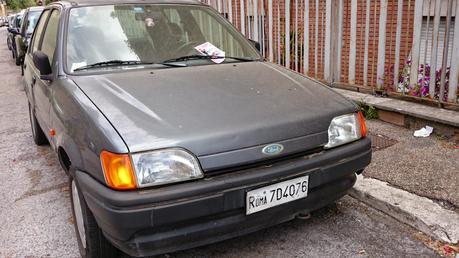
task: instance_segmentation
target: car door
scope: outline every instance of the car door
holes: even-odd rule
[[[32,54],[33,52],[38,51],[46,24],[48,20],[49,16],[50,10],[46,10],[40,18],[33,36],[32,37],[30,49],[27,52],[24,62],[24,74],[25,90],[31,105],[35,110],[36,116],[40,124],[44,124],[43,123],[42,115],[37,112],[34,87],[36,86],[36,78],[39,73],[35,67],[33,63],[33,59]],[[43,128],[44,130],[47,128]]]
[[[36,67],[32,63],[33,68],[31,73],[32,77],[31,82],[33,86],[32,89],[35,102],[35,110],[37,118],[41,123],[40,124],[45,133],[49,131],[51,125],[50,116],[50,102],[52,83],[54,82],[40,79],[40,73]],[[54,58],[56,50],[58,29],[60,17],[60,12],[57,8],[50,11],[48,20],[43,30],[41,40],[35,51],[41,51],[47,55],[52,68],[53,74],[57,72],[54,66]]]

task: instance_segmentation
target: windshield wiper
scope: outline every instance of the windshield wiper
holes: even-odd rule
[[[133,60],[108,60],[110,61],[105,61],[92,64],[84,66],[74,69],[74,71],[86,70],[87,69],[102,67],[117,66],[124,65],[122,66],[131,65],[150,65],[157,64],[174,67],[185,67],[186,65],[187,64],[183,64],[165,63],[167,62],[161,63],[147,62],[143,61]]]
[[[163,63],[169,63],[174,62],[191,60],[208,59],[223,59],[221,58],[228,59],[234,59],[238,61],[247,62],[259,60],[259,59],[251,57],[243,57],[223,56],[218,56],[198,55],[186,55],[188,56],[177,57],[179,58],[174,58],[163,61]]]

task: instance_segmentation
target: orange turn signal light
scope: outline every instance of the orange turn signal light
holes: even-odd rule
[[[130,158],[128,154],[117,154],[106,151],[102,151],[100,155],[101,162],[106,181],[109,187],[118,190],[127,190],[136,189],[137,187],[134,171]]]
[[[368,132],[368,130],[366,125],[365,118],[362,112],[358,112],[358,118],[360,125],[360,129],[362,138],[366,137]]]

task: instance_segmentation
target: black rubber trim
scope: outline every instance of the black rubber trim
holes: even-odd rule
[[[351,174],[338,181],[325,185],[309,193],[307,198],[299,200],[276,207],[247,216],[243,210],[222,216],[213,216],[191,221],[166,228],[159,229],[153,228],[143,230],[138,232],[135,237],[127,241],[121,241],[107,236],[113,244],[126,253],[132,256],[147,256],[173,252],[187,249],[212,243],[247,234],[284,222],[294,219],[298,213],[308,213],[323,207],[345,195],[350,188],[354,185],[356,178],[355,174]]]

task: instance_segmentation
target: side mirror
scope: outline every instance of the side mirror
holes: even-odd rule
[[[261,47],[259,42],[249,39],[250,43],[259,51],[261,51]]]
[[[45,80],[51,81],[52,79],[52,70],[49,59],[47,55],[41,51],[35,51],[32,56],[35,67],[39,70],[40,74],[40,79]]]
[[[17,29],[15,28],[9,28],[7,29],[9,33],[11,33],[15,35],[18,35],[19,33]]]

